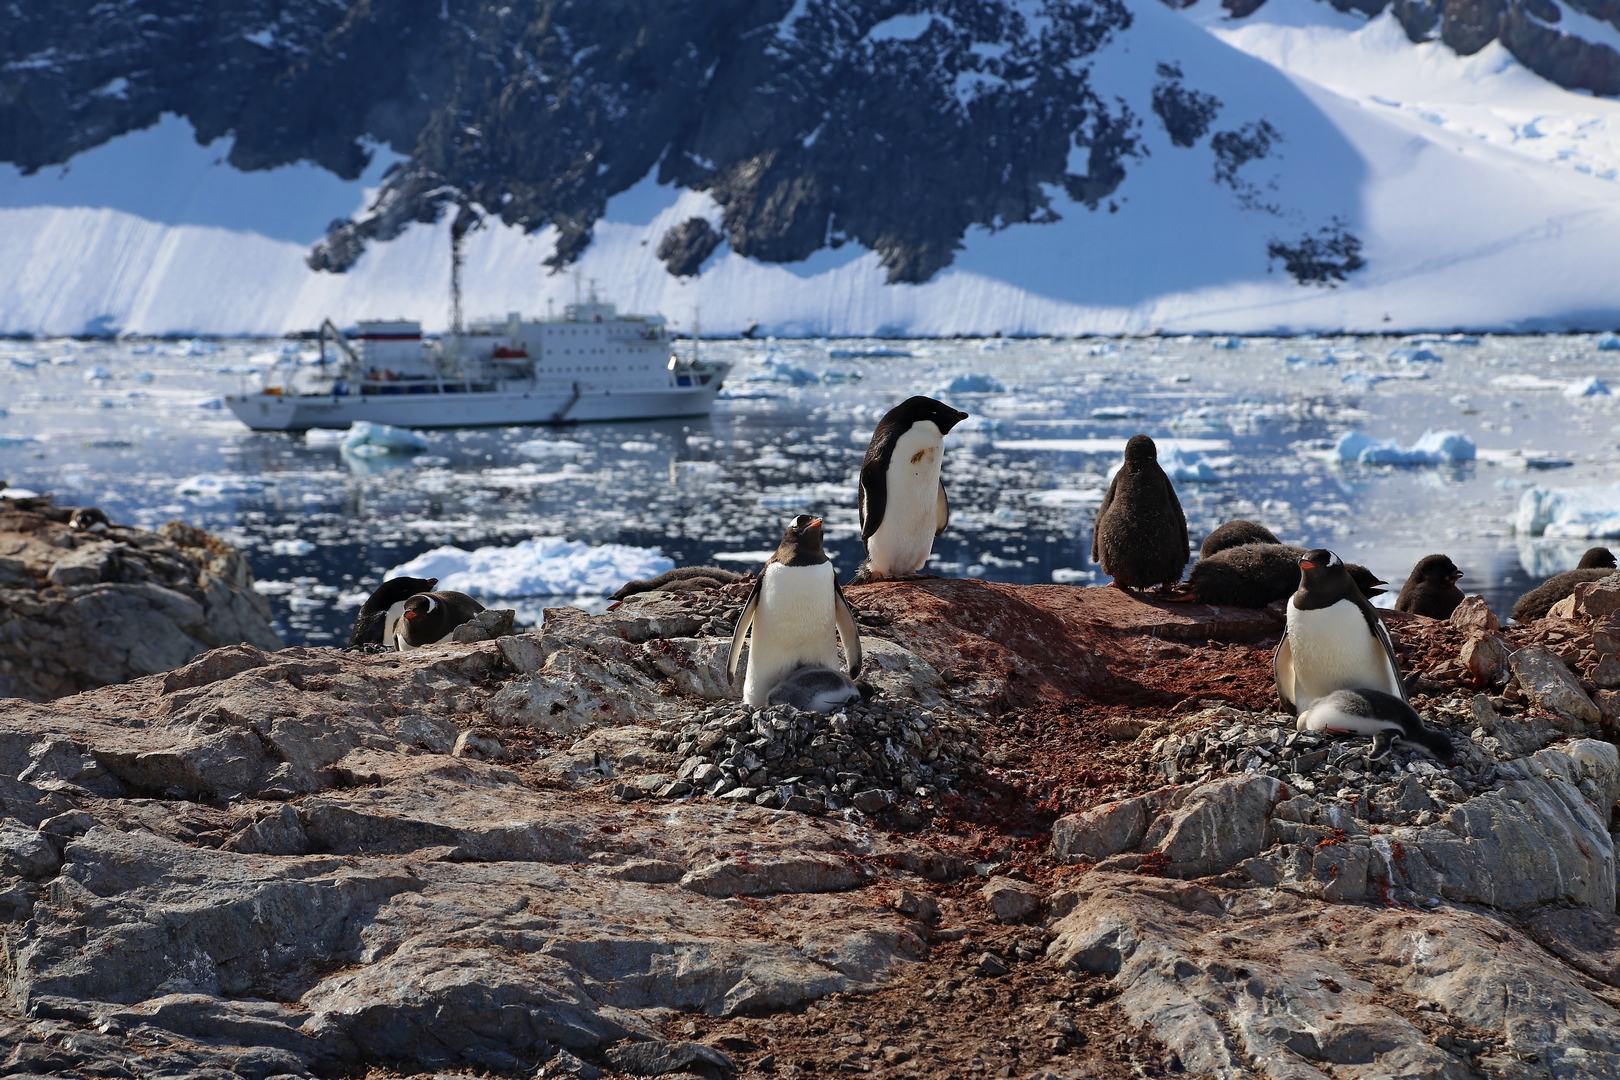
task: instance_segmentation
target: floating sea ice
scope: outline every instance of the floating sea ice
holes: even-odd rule
[[[1241,338],[1235,337],[1225,337],[1212,340],[1211,347],[1216,349],[1231,350],[1239,349],[1243,347],[1243,342]]]
[[[1294,355],[1286,356],[1284,363],[1290,369],[1299,369],[1336,366],[1338,362],[1337,358],[1330,353],[1319,357],[1306,357]]]
[[[889,347],[874,347],[870,348],[829,348],[826,355],[832,359],[896,358],[907,358],[913,355],[911,351]]]
[[[744,381],[751,382],[767,382],[780,383],[796,386],[804,386],[820,381],[819,376],[814,373],[785,362],[767,358],[762,364],[760,370],[749,375]]]
[[[1097,420],[1119,420],[1138,419],[1146,415],[1142,409],[1133,406],[1123,405],[1115,405],[1102,407],[1091,410],[1090,417]]]
[[[1529,488],[1522,495],[1513,522],[1514,530],[1520,534],[1553,538],[1579,538],[1620,537],[1620,484],[1579,488]]]
[[[1007,425],[1004,421],[981,415],[971,415],[952,428],[951,434],[953,438],[965,441],[978,441],[988,439],[1005,432]],[[863,443],[869,441],[870,433],[854,432],[851,440]]]
[[[282,539],[273,541],[270,549],[272,554],[292,556],[302,556],[310,554],[316,550],[316,546],[313,542],[300,538]]]
[[[1476,445],[1463,434],[1452,431],[1426,431],[1414,445],[1404,448],[1393,440],[1376,440],[1358,431],[1349,431],[1339,439],[1334,449],[1337,460],[1364,464],[1431,465],[1475,460]]]
[[[224,402],[222,398],[216,397],[196,401],[196,407],[211,410],[218,410],[224,408]]]
[[[1587,378],[1570,383],[1564,388],[1563,392],[1566,397],[1576,397],[1609,396],[1611,392],[1604,382],[1595,377],[1587,377]]]
[[[1440,355],[1426,348],[1404,347],[1399,347],[1389,351],[1386,355],[1386,362],[1400,364],[1439,363],[1444,360]]]
[[[656,444],[644,441],[630,440],[621,443],[619,448],[624,452],[633,453],[654,453],[659,449]]]
[[[576,441],[557,439],[535,439],[518,444],[516,448],[517,452],[530,458],[559,457],[568,457],[577,455],[586,449],[584,444]]]
[[[1096,570],[1083,570],[1074,568],[1063,567],[1052,570],[1052,579],[1054,583],[1067,584],[1083,581],[1093,581],[1096,577]]]
[[[421,468],[440,468],[450,464],[450,459],[443,456],[426,454],[417,456],[411,459],[412,464]]]
[[[175,489],[178,495],[199,499],[217,499],[235,495],[259,493],[269,486],[267,481],[245,476],[222,474],[201,474],[182,481]]]
[[[362,457],[375,457],[393,453],[402,453],[426,450],[428,446],[427,439],[407,429],[364,421],[356,421],[349,429],[342,443],[342,451]]]
[[[674,563],[655,548],[643,548],[617,544],[597,545],[545,536],[508,547],[483,547],[470,551],[450,546],[435,548],[385,573],[387,580],[398,576],[437,577],[441,589],[461,591],[477,597],[498,597],[608,595],[632,580],[652,577],[673,568]]]
[[[1563,391],[1568,384],[1564,382],[1531,375],[1516,374],[1495,377],[1491,381],[1491,385],[1503,389],[1525,391]]]
[[[30,489],[19,487],[8,487],[4,489],[0,489],[0,498],[21,499],[37,498],[39,493]]]
[[[8,364],[13,368],[19,370],[36,370],[38,361],[32,358],[26,358],[13,356],[8,358]]]
[[[55,366],[65,366],[74,365],[79,361],[77,357],[71,354],[63,354],[51,358],[50,363]]]
[[[1597,349],[1605,351],[1620,351],[1620,334],[1611,331],[1601,334],[1597,340],[1596,345]]]
[[[309,428],[304,434],[304,440],[307,447],[332,447],[341,446],[350,433],[348,429]]]
[[[1051,507],[1087,506],[1100,504],[1106,493],[1101,487],[1088,489],[1053,489],[1028,493],[1027,502],[1037,505]]]
[[[1005,392],[1005,387],[993,376],[981,373],[970,373],[957,376],[948,383],[940,387],[936,392],[942,394],[980,394]]]
[[[1220,479],[1217,469],[1231,465],[1236,461],[1235,457],[1209,458],[1201,451],[1172,447],[1166,448],[1162,440],[1159,445],[1159,463],[1166,476],[1174,482],[1206,482]],[[1111,482],[1124,463],[1116,462],[1108,472],[1107,479]]]

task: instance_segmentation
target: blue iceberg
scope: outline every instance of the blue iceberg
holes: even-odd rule
[[[1476,446],[1468,437],[1456,431],[1426,431],[1413,446],[1403,447],[1393,440],[1376,440],[1359,431],[1350,431],[1341,437],[1335,447],[1334,454],[1339,461],[1370,464],[1411,465],[1434,465],[1470,461],[1476,458]]]

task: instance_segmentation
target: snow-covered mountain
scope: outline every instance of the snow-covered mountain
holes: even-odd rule
[[[721,332],[896,334],[1587,328],[1620,324],[1620,102],[1612,101],[1620,35],[1605,14],[1551,1],[1430,5],[1404,0],[1373,13],[1304,0],[1200,0],[1178,11],[1155,0],[817,0],[612,6],[376,2],[356,7],[315,0],[240,5],[211,23],[140,37],[109,21],[69,50],[43,21],[0,37],[0,155],[37,173],[0,166],[0,332],[270,333],[369,316],[410,315],[445,325],[452,221],[466,227],[464,284],[470,312],[543,311],[591,280],[622,305]],[[187,48],[187,79],[155,77],[150,51]]]

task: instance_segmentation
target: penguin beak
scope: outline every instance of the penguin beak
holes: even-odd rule
[[[404,618],[407,620],[412,620],[418,617],[420,613],[416,611],[408,611],[404,613]]]
[[[822,519],[818,517],[812,519],[808,526],[810,528],[818,528],[822,526]]]
[[[1303,560],[1299,563],[1301,570],[1313,570],[1319,568],[1317,563],[1307,560]]]

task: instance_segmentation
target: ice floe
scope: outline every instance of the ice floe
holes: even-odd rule
[[[356,421],[349,429],[341,444],[344,452],[360,457],[378,457],[391,454],[420,452],[428,448],[427,440],[413,431],[395,426],[364,421]]]
[[[1577,488],[1556,488],[1532,487],[1523,492],[1512,523],[1515,531],[1523,535],[1553,538],[1581,538],[1620,537],[1620,484]]]
[[[1565,396],[1578,398],[1583,397],[1610,396],[1611,392],[1607,385],[1601,380],[1596,377],[1590,376],[1584,379],[1577,380],[1566,385],[1563,391]]]
[[[1606,332],[1599,336],[1596,343],[1596,348],[1605,351],[1620,351],[1620,334],[1612,332]]]
[[[1399,347],[1389,351],[1386,355],[1387,362],[1398,364],[1439,363],[1443,361],[1442,357],[1430,349],[1417,347]]]
[[[555,439],[535,439],[519,443],[516,447],[517,452],[527,457],[535,458],[554,457],[572,457],[585,451],[585,444],[573,440]]]
[[[548,596],[606,596],[630,581],[652,577],[673,568],[674,563],[657,549],[616,544],[592,545],[559,537],[540,537],[507,547],[487,546],[470,551],[452,546],[438,547],[386,572],[385,579],[406,576],[438,578],[440,589],[459,591],[481,598]]]
[[[1001,393],[1005,392],[1005,386],[991,375],[980,373],[967,373],[955,377],[947,383],[940,386],[936,392],[943,395]]]
[[[1335,446],[1334,454],[1338,461],[1367,464],[1414,465],[1430,465],[1470,461],[1476,458],[1476,446],[1467,436],[1455,431],[1425,431],[1416,443],[1408,447],[1400,446],[1395,440],[1376,440],[1358,430],[1344,433]]]
[[[305,431],[304,440],[306,446],[320,448],[342,446],[349,433],[349,429],[312,428]]]
[[[270,486],[270,481],[248,476],[225,474],[200,474],[189,478],[176,485],[176,494],[199,500],[216,500],[236,495],[257,494]]]
[[[271,554],[293,556],[303,556],[311,554],[315,551],[317,546],[313,542],[300,538],[279,539],[272,542],[270,548]]]

